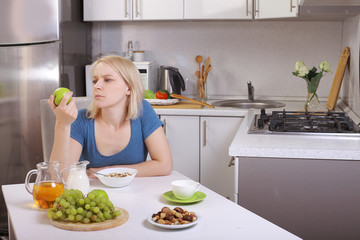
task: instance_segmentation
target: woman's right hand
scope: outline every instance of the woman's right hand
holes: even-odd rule
[[[54,103],[54,97],[55,96],[51,95],[48,101],[48,103],[55,115],[57,123],[67,125],[71,125],[75,120],[77,118],[78,110],[75,103],[75,99],[73,97],[72,100],[67,104],[66,104],[69,98],[72,96],[73,92],[68,92],[63,98],[58,106],[57,107]]]

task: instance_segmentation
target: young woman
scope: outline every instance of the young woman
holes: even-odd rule
[[[138,170],[137,176],[153,176],[170,174],[172,170],[172,158],[170,149],[160,121],[150,104],[143,99],[144,93],[142,82],[139,72],[132,62],[118,56],[105,56],[94,62],[91,68],[93,79],[93,100],[88,109],[77,110],[74,99],[67,104],[68,99],[72,96],[72,92],[67,93],[57,107],[53,102],[55,97],[51,96],[48,102],[56,117],[54,143],[49,161],[60,161],[60,168],[65,168],[71,163],[81,160],[87,160],[91,163],[87,166],[93,171],[98,171],[105,168],[118,167],[130,167]],[[145,161],[149,152],[151,160]]]

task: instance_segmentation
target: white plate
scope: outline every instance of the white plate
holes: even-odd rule
[[[176,103],[179,102],[179,99],[144,99],[146,100],[152,105],[171,105]]]
[[[160,224],[152,220],[152,214],[148,216],[147,221],[151,224],[156,226],[159,227],[167,229],[181,229],[190,227],[198,223],[200,219],[200,216],[196,213],[197,220],[193,222],[187,224],[177,225],[170,225]]]

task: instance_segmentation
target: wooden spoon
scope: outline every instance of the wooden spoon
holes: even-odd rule
[[[195,59],[199,66],[199,73],[201,70],[201,62],[203,61],[203,57],[201,55],[197,55]]]
[[[200,104],[211,108],[215,108],[215,106],[199,101],[186,97],[182,95],[174,94],[170,94],[170,96],[178,99],[188,100],[198,104]]]

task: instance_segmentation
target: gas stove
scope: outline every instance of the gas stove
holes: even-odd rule
[[[261,109],[261,113],[255,115],[251,125],[248,131],[249,134],[301,134],[316,135],[339,136],[349,136],[360,137],[360,127],[343,112],[315,112],[285,111],[273,111],[269,114],[265,113],[265,109]]]

